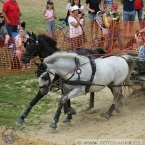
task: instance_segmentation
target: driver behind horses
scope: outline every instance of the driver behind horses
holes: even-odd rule
[[[140,59],[145,59],[145,27],[139,31],[137,31],[136,35],[135,33],[135,38],[138,48],[139,51],[138,56]]]

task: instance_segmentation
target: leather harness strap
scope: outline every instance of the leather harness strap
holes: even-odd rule
[[[69,85],[79,85],[86,86],[85,93],[87,93],[88,92],[90,87],[93,85],[92,82],[94,78],[94,76],[96,72],[96,65],[94,61],[91,56],[87,57],[90,59],[90,63],[92,68],[92,74],[90,80],[91,81],[81,81],[80,79],[80,75],[82,71],[79,67],[77,67],[77,68],[74,72],[72,76],[68,79],[67,80],[63,80],[62,82]],[[78,73],[78,80],[70,80],[74,75],[76,71],[77,75]],[[80,65],[79,60],[80,59],[76,58],[75,59],[76,66],[78,66]]]

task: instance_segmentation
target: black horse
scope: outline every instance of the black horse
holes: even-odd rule
[[[38,35],[38,36],[33,33],[32,34],[28,33],[29,34],[29,38],[27,40],[24,44],[24,45],[26,49],[21,58],[21,61],[26,64],[27,63],[29,63],[31,59],[37,56],[41,59],[41,62],[44,60],[42,59],[53,54],[54,52],[59,51],[61,51],[55,46],[57,45],[56,41],[46,35]],[[17,122],[22,124],[30,111],[35,104],[48,93],[46,92],[40,92],[40,89],[37,94],[30,103],[28,107],[26,109],[22,114],[20,118],[17,121]],[[88,55],[95,54],[95,57],[99,57],[101,53],[102,54],[106,54],[106,53],[103,49],[99,48],[95,49],[97,50],[85,49],[81,49],[76,52],[77,54],[84,55]],[[75,114],[75,110],[71,107],[70,100],[69,100],[65,106],[64,104],[64,112],[68,114],[66,120],[65,118],[64,122],[70,122],[71,118],[72,120],[72,115]],[[90,96],[90,100],[89,105],[86,110],[88,110],[94,107],[94,93],[91,93]],[[57,110],[55,115],[54,118],[55,122],[57,123],[61,112]],[[56,124],[51,124],[51,126],[49,127],[56,128]],[[58,79],[56,74],[54,80]],[[45,72],[45,68],[42,68],[42,72],[44,70]]]

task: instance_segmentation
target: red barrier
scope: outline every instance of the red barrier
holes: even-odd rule
[[[83,49],[87,48],[94,49],[98,47],[104,48],[104,37],[102,34],[101,28],[99,27],[97,23],[96,24],[96,25],[90,28],[90,26],[86,25],[83,28],[83,32],[81,33],[78,31],[72,31],[72,35],[76,36],[77,33],[82,34],[82,35],[75,38],[74,37],[70,38],[70,33],[68,28],[63,31],[58,30],[55,32],[56,36],[57,44],[60,50],[75,51],[76,48],[83,48]],[[108,37],[109,46],[108,53],[112,53],[117,55],[121,55],[122,53],[126,53],[126,51],[131,50],[135,52],[137,52],[139,46],[143,44],[143,42],[136,42],[135,37],[134,37],[136,32],[142,28],[139,28],[145,26],[145,21],[135,21],[134,23],[128,22],[130,23],[120,23],[120,28],[119,32],[115,30],[115,25],[114,23],[110,30],[110,34],[108,34],[109,38]],[[15,46],[13,42],[13,40],[10,40],[8,45],[4,45],[4,41],[2,38],[0,41],[0,76],[14,75],[25,74],[30,74],[35,72],[36,68],[36,67],[32,61],[28,64],[26,65],[21,63],[21,62],[17,57],[15,53]],[[145,37],[145,33],[142,33],[142,37]],[[14,48],[9,46],[14,45]],[[37,61],[39,61],[39,58],[36,58]],[[121,50],[121,47],[123,47],[123,50]],[[80,31],[82,31],[81,28]]]

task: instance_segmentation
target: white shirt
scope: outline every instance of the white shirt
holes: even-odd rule
[[[67,10],[70,10],[71,3],[68,3],[66,7]]]
[[[82,10],[84,10],[84,6],[82,4],[81,7],[79,8],[80,12]],[[70,4],[69,10],[73,9],[72,8],[72,6]]]
[[[55,11],[53,9],[49,10],[50,9],[46,10],[45,15],[44,16],[51,19],[45,20],[47,21],[53,21],[54,19],[55,18],[51,16],[53,16],[54,13],[55,15]],[[53,18],[50,18],[51,17]]]
[[[70,16],[69,17],[68,19],[70,31],[70,38],[76,37],[83,34],[83,31],[80,25],[76,28],[72,25],[71,26],[71,22],[77,22],[77,21],[74,17]],[[80,22],[80,24],[83,24],[83,19],[81,19]]]

